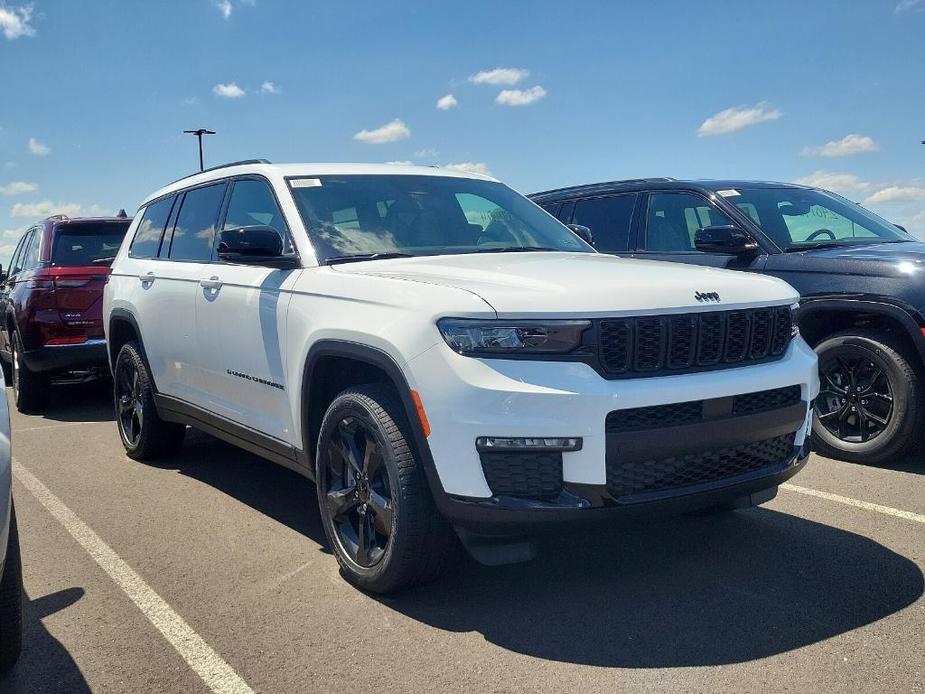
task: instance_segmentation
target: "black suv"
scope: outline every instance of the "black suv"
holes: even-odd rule
[[[900,228],[835,193],[791,184],[743,181],[684,181],[662,178],[600,183],[536,193],[529,197],[586,239],[590,235],[598,251],[629,257],[688,263],[769,274],[786,280],[802,294],[800,330],[819,355],[821,390],[814,407],[814,445],[821,454],[852,461],[885,462],[913,447],[922,429],[925,340],[925,245]],[[721,300],[704,287],[705,301]]]

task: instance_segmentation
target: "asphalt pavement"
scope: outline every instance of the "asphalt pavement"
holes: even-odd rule
[[[343,581],[325,544],[312,484],[297,475],[196,431],[178,455],[154,465],[132,461],[123,454],[105,385],[57,387],[44,416],[13,415],[14,496],[20,528],[27,599],[24,654],[15,669],[0,682],[1,692],[366,692],[863,691],[925,691],[925,454],[886,468],[813,457],[805,470],[764,507],[720,516],[688,516],[628,523],[548,540],[532,563],[487,569],[463,558],[437,583],[388,598],[365,595]]]

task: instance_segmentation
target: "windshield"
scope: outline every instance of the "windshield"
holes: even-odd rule
[[[360,256],[430,255],[531,250],[595,252],[566,227],[522,196],[500,183],[465,178],[407,175],[343,175],[290,179],[290,186],[320,262]]]
[[[94,265],[98,261],[113,258],[118,251],[129,225],[130,219],[124,222],[72,223],[56,226],[51,257],[51,261],[54,266],[73,267]]]
[[[790,188],[741,188],[719,193],[729,202],[735,205],[752,219],[781,248],[794,250],[821,245],[869,244],[913,240],[911,236],[869,211],[839,196],[818,190]]]

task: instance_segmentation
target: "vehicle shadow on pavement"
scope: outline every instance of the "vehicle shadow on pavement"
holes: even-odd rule
[[[115,417],[111,382],[107,379],[101,379],[90,382],[70,385],[50,385],[49,399],[43,415],[46,420],[62,422],[95,422],[114,421]]]
[[[12,670],[0,680],[0,691],[19,694],[35,692],[48,693],[79,694],[92,691],[77,665],[67,650],[44,626],[43,619],[72,605],[83,597],[85,591],[78,586],[33,599],[26,595],[24,605],[24,622],[23,651],[19,660]]]
[[[922,596],[925,580],[916,564],[866,537],[764,508],[710,518],[686,517],[629,525],[548,542],[534,562],[491,569],[469,562],[426,587],[378,600],[392,609],[434,627],[455,632],[480,632],[488,642],[512,651],[549,660],[608,667],[643,668],[702,666],[738,663],[782,653],[867,625],[905,608]]]

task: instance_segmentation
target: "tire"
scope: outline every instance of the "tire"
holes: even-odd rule
[[[50,379],[45,375],[31,371],[22,359],[23,346],[17,330],[12,335],[11,375],[14,394],[14,399],[17,410],[23,413],[34,413],[42,411],[47,403],[50,385]]]
[[[115,363],[113,383],[117,427],[128,457],[138,460],[151,460],[175,452],[182,444],[186,429],[185,425],[165,421],[160,418],[156,408],[152,378],[136,342],[128,342],[121,349]]]
[[[11,509],[9,537],[3,574],[0,578],[0,672],[5,672],[13,666],[19,657],[22,645],[23,596],[21,557],[15,513],[15,509]]]
[[[426,480],[425,473],[410,444],[409,427],[400,404],[390,388],[379,385],[365,385],[345,390],[336,397],[329,407],[321,423],[316,456],[316,475],[318,500],[326,536],[345,578],[355,586],[370,592],[387,593],[430,582],[438,576],[455,548],[456,539],[449,525],[437,510]],[[382,513],[384,507],[392,512]]]
[[[833,334],[815,347],[820,363],[821,392],[816,400],[813,417],[813,448],[823,456],[854,462],[881,464],[899,457],[918,442],[923,419],[922,384],[913,361],[901,346],[887,335],[872,332],[861,331]],[[849,374],[850,378],[838,379],[838,373]],[[877,371],[881,376],[870,376]]]

